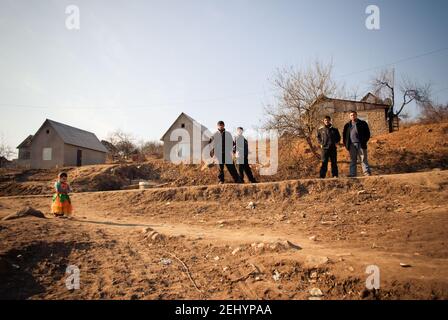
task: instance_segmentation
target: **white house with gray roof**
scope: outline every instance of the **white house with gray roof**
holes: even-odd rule
[[[30,168],[34,169],[73,166],[78,166],[105,163],[106,159],[107,150],[94,133],[80,129],[48,119],[46,120],[33,136],[27,137],[17,148],[19,149],[19,160],[21,163],[28,162]],[[26,152],[22,152],[21,148],[26,148]],[[20,155],[23,155],[21,160]]]
[[[209,132],[207,128],[185,113],[182,112],[163,135],[160,140],[163,141],[163,146],[164,160],[173,162],[172,155],[174,154],[179,158],[183,159],[187,163],[201,163],[201,154],[203,149],[208,143],[208,139],[203,139],[207,136],[206,132]],[[188,136],[188,138],[184,137],[184,139],[178,137],[178,128],[185,132]],[[198,139],[197,144],[197,151],[193,139]],[[199,137],[195,137],[194,131],[196,131]]]

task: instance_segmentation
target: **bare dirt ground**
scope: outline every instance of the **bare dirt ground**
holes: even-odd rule
[[[309,299],[312,287],[322,290],[322,299],[448,299],[448,231],[448,171],[436,170],[430,172],[400,174],[352,179],[345,178],[321,180],[315,179],[260,183],[255,185],[216,185],[140,190],[74,193],[72,197],[75,210],[71,219],[52,218],[48,215],[51,199],[48,195],[0,197],[0,219],[28,205],[45,213],[47,218],[28,217],[0,222],[0,298],[21,299]],[[371,264],[380,268],[380,290],[372,291],[365,290],[366,269]],[[68,290],[65,285],[67,265],[76,265],[80,270],[80,290]]]

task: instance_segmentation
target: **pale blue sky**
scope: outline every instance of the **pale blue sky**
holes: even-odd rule
[[[386,1],[342,0],[287,1],[283,0],[167,0],[162,1],[42,0],[36,1],[0,0],[0,132],[11,146],[16,147],[29,133],[34,133],[46,118],[95,132],[100,139],[116,128],[131,132],[139,139],[158,139],[182,110],[213,130],[217,120],[223,119],[230,129],[240,125],[247,128],[257,126],[263,118],[263,104],[272,101],[273,92],[269,79],[278,67],[303,66],[317,58],[327,61],[334,59],[335,75],[349,87],[357,87],[360,96],[368,91],[369,80],[376,70],[371,68],[399,61],[395,66],[397,75],[405,74],[422,82],[432,82],[434,95],[439,102],[448,102],[448,49],[413,59],[401,60],[448,47],[448,1],[441,0],[425,1],[393,0]],[[381,29],[373,32],[365,27],[365,10],[368,4],[378,5],[381,11]],[[80,7],[80,31],[69,31],[65,26],[65,9],[70,3]]]

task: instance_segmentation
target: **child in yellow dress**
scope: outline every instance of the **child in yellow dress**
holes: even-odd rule
[[[58,175],[58,180],[54,185],[56,193],[53,195],[52,202],[51,210],[54,216],[59,217],[66,215],[70,215],[72,211],[71,201],[69,196],[69,192],[71,192],[71,188],[67,182],[67,173],[63,172]]]

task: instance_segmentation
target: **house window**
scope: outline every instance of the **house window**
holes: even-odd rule
[[[185,128],[185,123],[182,123],[181,126],[181,128]]]
[[[51,132],[49,131],[51,130],[47,129],[46,132],[48,134]]]
[[[48,160],[52,160],[52,148],[43,148],[43,160],[48,161]]]
[[[190,144],[181,143],[176,146],[178,146],[177,153],[179,158],[183,160],[186,160],[187,157],[189,152],[188,153]]]

